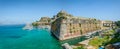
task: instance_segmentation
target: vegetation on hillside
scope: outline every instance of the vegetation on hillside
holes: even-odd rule
[[[101,45],[104,45],[104,43],[108,42],[110,38],[107,36],[106,36],[102,38],[96,37],[91,40],[90,39],[89,45],[91,45],[95,47],[96,48],[97,48]]]
[[[80,47],[74,48],[75,49],[87,49],[83,46],[78,46]]]
[[[113,38],[107,43],[105,44],[112,44],[118,42],[120,42],[120,32],[116,33],[115,33]]]
[[[33,22],[32,25],[34,26],[38,26],[38,23],[37,22]]]
[[[115,22],[118,27],[120,28],[120,21],[117,21]]]
[[[91,45],[95,47],[96,48],[98,48],[100,46],[104,46],[108,44],[109,43],[115,41],[114,42],[118,40],[119,39],[114,38],[114,41],[113,38],[112,39],[113,35],[115,32],[114,30],[110,30],[106,32],[104,32],[105,36],[102,37],[98,36],[90,40],[89,45]],[[111,40],[112,40],[112,41],[111,42]]]

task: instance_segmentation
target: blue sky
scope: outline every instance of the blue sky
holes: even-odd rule
[[[0,24],[19,24],[30,23],[40,19],[40,17],[47,16],[52,17],[52,16],[57,14],[60,10],[64,10],[71,14],[75,16],[80,16],[85,17],[94,18],[102,20],[114,20],[112,21],[120,20],[120,1],[118,0],[0,0]]]

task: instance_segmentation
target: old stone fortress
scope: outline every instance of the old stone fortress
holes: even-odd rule
[[[59,40],[64,40],[77,37],[88,34],[92,32],[106,29],[113,28],[115,27],[115,23],[112,21],[103,21],[93,18],[88,18],[80,17],[76,17],[72,15],[65,12],[66,11],[61,10],[58,14],[57,12],[57,15],[53,16],[53,18],[46,17],[42,17],[40,20],[40,21],[32,23],[35,25],[40,26],[42,26],[40,25],[45,26],[47,25],[51,26],[51,30],[50,28],[52,34],[56,36]]]

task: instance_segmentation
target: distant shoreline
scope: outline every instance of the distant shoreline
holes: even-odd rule
[[[0,26],[5,26],[16,25],[26,25],[24,24],[0,24]]]
[[[24,28],[25,24],[11,24],[9,25],[0,25],[2,27],[10,27],[15,26],[13,27],[23,26]]]

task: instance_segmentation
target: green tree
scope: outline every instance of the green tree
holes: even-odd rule
[[[119,28],[120,26],[120,21],[116,21],[115,23]]]
[[[37,22],[33,22],[32,25],[34,26],[38,26]]]
[[[86,49],[86,48],[82,46],[80,46],[78,47],[73,49]]]

